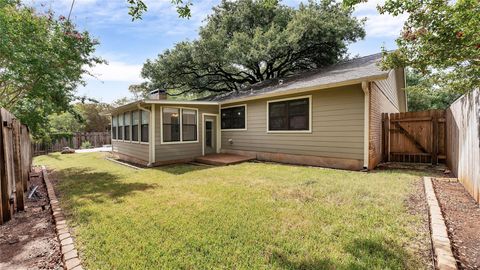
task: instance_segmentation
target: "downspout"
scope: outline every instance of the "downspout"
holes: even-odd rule
[[[155,104],[152,104],[152,109],[150,110],[146,108],[141,106],[139,102],[137,105],[138,109],[148,112],[150,117],[149,122],[149,151],[149,160],[147,165],[148,167],[152,167],[155,162],[155,111]]]
[[[369,122],[370,124],[370,86],[368,81],[363,81],[361,84],[363,92],[364,92],[364,157],[363,168],[364,170],[368,170],[369,166],[369,143],[370,127]]]

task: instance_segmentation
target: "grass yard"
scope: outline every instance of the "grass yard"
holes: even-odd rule
[[[103,159],[105,154],[90,153],[67,155],[53,154],[35,158],[35,163],[45,165],[54,170],[53,178],[58,180],[56,188],[69,223],[72,227],[85,265],[89,269],[418,269],[427,268],[429,244],[424,215],[412,208],[422,207],[421,197],[420,173],[405,171],[383,171],[366,173],[307,167],[259,163],[246,163],[225,167],[206,167],[190,165],[178,165],[137,171]],[[417,195],[417,205],[407,205]]]

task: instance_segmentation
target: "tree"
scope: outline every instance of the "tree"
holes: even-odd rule
[[[480,2],[476,0],[460,0],[456,1],[434,0],[387,0],[384,5],[377,7],[381,14],[388,13],[395,16],[404,13],[409,14],[400,37],[396,40],[398,47],[396,51],[389,53],[385,52],[385,57],[383,63],[384,68],[409,67],[417,71],[430,80],[432,84],[445,90],[457,93],[464,93],[479,87],[480,81]],[[345,6],[350,6],[360,2],[360,0],[344,0]]]
[[[66,112],[58,114],[56,113],[48,116],[48,118],[50,126],[50,133],[69,133],[82,132],[85,127],[83,123],[76,117],[72,113]]]
[[[130,93],[132,93],[134,97],[135,100],[139,100],[145,98],[147,98],[149,93],[148,85],[145,83],[141,83],[143,84],[136,84],[130,85],[128,89]]]
[[[150,88],[164,88],[170,92],[174,91],[179,95],[187,93],[206,94],[238,91],[244,87],[266,80],[290,75],[297,72],[331,65],[346,57],[348,44],[364,37],[363,21],[352,17],[352,9],[343,9],[341,5],[331,0],[324,0],[318,3],[311,1],[306,4],[300,4],[298,9],[279,4],[267,6],[258,0],[247,0],[231,1],[223,0],[220,5],[213,9],[213,14],[207,18],[206,25],[200,28],[198,40],[179,42],[175,47],[160,54],[156,60],[147,60],[142,70],[142,76],[150,81]]]
[[[107,128],[110,124],[110,118],[108,115],[109,111],[113,108],[111,105],[104,103],[77,103],[75,106],[75,110],[78,111],[82,118],[84,125],[83,132],[102,132],[107,130]]]
[[[461,96],[461,94],[454,91],[449,91],[443,88],[441,88],[435,85],[430,78],[426,78],[419,73],[411,69],[407,69],[406,78],[408,102],[408,107],[409,111],[420,111],[434,109],[447,109],[451,103]]]
[[[98,43],[89,36],[88,32],[79,32],[71,22],[62,16],[55,18],[55,14],[49,10],[46,14],[39,14],[32,8],[22,5],[16,0],[0,0],[0,106],[12,111],[23,123],[27,124],[36,137],[41,137],[48,129],[48,116],[52,114],[72,110],[72,101],[76,100],[75,90],[78,85],[83,84],[82,75],[87,73],[86,68],[98,63],[102,63],[102,60],[94,56],[95,47]]]

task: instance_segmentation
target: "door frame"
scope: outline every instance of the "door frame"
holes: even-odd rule
[[[220,127],[219,116],[218,114],[206,113],[202,113],[202,139],[201,137],[202,143],[202,156],[206,155],[205,154],[205,137],[204,139],[205,133],[205,116],[210,116],[215,117],[215,121],[216,123],[215,127],[216,139],[216,149],[215,153],[220,153],[221,145],[221,136]]]

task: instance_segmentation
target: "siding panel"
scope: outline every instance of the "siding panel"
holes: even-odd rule
[[[148,159],[149,153],[149,145],[147,144],[133,143],[125,141],[112,141],[112,148],[113,152],[114,152],[126,155],[135,158],[142,160],[148,163],[149,157]]]
[[[267,100],[275,100],[271,99],[254,100],[246,102],[248,125],[246,131],[222,131],[222,149],[229,150],[234,150],[281,153],[288,154],[350,159],[363,160],[364,112],[364,95],[360,85],[348,86],[299,94],[298,96],[312,95],[312,133],[305,133],[279,134],[267,133]],[[281,98],[294,97],[296,95],[281,97]],[[231,138],[232,143],[228,142]]]

